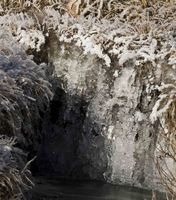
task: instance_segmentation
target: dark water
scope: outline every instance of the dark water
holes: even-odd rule
[[[130,187],[118,186],[97,182],[83,181],[81,182],[77,181],[65,181],[49,179],[45,179],[45,180],[40,178],[37,182],[34,191],[33,200],[151,200],[152,198],[152,193],[149,191]],[[157,200],[162,200],[164,199],[161,195],[157,194]]]

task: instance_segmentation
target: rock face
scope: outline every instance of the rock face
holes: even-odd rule
[[[38,161],[42,167],[41,171],[46,172],[55,173],[61,176],[68,176],[76,178],[87,178],[103,180],[116,184],[123,184],[132,185],[145,188],[159,188],[158,178],[154,163],[153,158],[156,153],[156,144],[159,131],[158,122],[152,123],[150,119],[152,109],[160,93],[157,89],[151,89],[152,87],[161,83],[163,74],[169,77],[170,70],[174,73],[172,69],[163,66],[158,71],[149,63],[142,67],[135,67],[133,62],[128,62],[124,67],[120,67],[115,57],[111,66],[107,67],[102,60],[90,54],[84,55],[82,49],[72,44],[58,43],[56,39],[50,39],[49,59],[55,67],[58,83],[55,84],[56,90],[54,98],[51,104],[50,117],[50,122],[46,125],[45,134],[39,157],[43,159]]]

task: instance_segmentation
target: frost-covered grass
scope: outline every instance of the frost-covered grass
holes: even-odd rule
[[[89,53],[94,54],[105,61],[107,66],[111,66],[111,57],[116,56],[119,61],[119,65],[122,66],[130,59],[134,60],[138,66],[146,62],[151,62],[156,63],[156,60],[164,60],[167,56],[168,64],[173,65],[175,62],[175,43],[174,39],[175,31],[175,19],[176,3],[169,3],[161,4],[157,3],[150,7],[144,8],[139,4],[132,4],[128,1],[124,3],[114,0],[107,3],[100,1],[97,3],[90,1],[84,1],[83,5],[78,2],[76,12],[77,17],[75,18],[69,15],[69,14],[73,15],[74,6],[69,6],[60,1],[54,3],[50,1],[45,2],[47,6],[41,8],[39,1],[34,1],[35,6],[29,6],[25,13],[20,12],[17,14],[11,13],[3,15],[0,19],[1,26],[7,26],[13,33],[17,41],[23,44],[28,48],[40,50],[40,46],[45,42],[46,35],[51,31],[55,32],[58,36],[58,40],[69,43],[73,42],[77,45],[83,47],[85,53]],[[25,1],[24,5],[32,5],[27,1]],[[36,12],[30,13],[30,7],[32,11],[36,10]],[[37,8],[42,12],[38,12]]]
[[[0,161],[0,199],[5,200],[14,200],[25,199],[23,195],[26,192],[34,186],[30,178],[31,178],[31,174],[29,170],[28,171],[28,166],[30,162],[25,165],[24,160],[22,160],[22,157],[24,157],[24,152],[23,152],[17,148],[14,147],[15,143],[15,140],[5,136],[0,135],[0,156],[1,154]]]
[[[20,144],[24,149],[37,142],[37,138],[40,138],[39,132],[41,117],[41,113],[44,113],[52,97],[52,93],[50,89],[50,85],[45,77],[45,64],[38,65],[32,60],[33,56],[31,55],[27,55],[24,49],[19,43],[15,41],[12,35],[8,30],[1,27],[0,32],[0,200],[14,200],[25,199],[24,195],[32,188],[33,184],[30,179],[31,175],[28,169],[29,161],[26,165],[27,159],[27,155],[20,149],[15,146],[16,143]],[[10,138],[17,138],[15,140]]]
[[[175,199],[176,195],[176,176],[175,172],[176,158],[176,127],[175,123],[176,117],[176,85],[174,84],[161,84],[161,86],[157,88],[161,93],[158,99],[153,108],[152,112],[150,116],[152,121],[154,122],[158,120],[159,118],[160,126],[162,129],[160,135],[157,146],[159,154],[157,155],[156,156],[155,160],[158,171],[161,178],[161,181],[164,186],[174,199]]]
[[[5,12],[18,12],[32,7],[39,10],[46,6],[50,5],[54,7],[63,6],[67,7],[68,6],[73,6],[73,8],[75,8],[79,6],[81,10],[79,11],[83,11],[86,7],[86,10],[92,11],[93,9],[94,11],[99,9],[99,10],[107,12],[111,10],[115,10],[116,9],[116,5],[120,2],[122,3],[122,2],[129,5],[132,4],[139,4],[145,7],[152,5],[155,3],[167,3],[176,1],[174,0],[119,0],[121,1],[115,0],[111,0],[108,2],[105,0],[57,0],[32,0],[34,1],[28,0],[1,0],[0,4],[2,8],[1,13],[2,11]]]

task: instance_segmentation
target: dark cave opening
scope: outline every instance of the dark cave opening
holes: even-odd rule
[[[34,176],[45,175],[51,175],[49,176],[57,175],[58,177],[73,178],[85,178],[88,176],[81,170],[87,161],[82,162],[80,159],[80,144],[82,141],[82,134],[85,134],[83,128],[84,120],[86,116],[86,111],[88,104],[85,100],[75,95],[70,95],[62,89],[58,87],[55,91],[54,96],[51,102],[48,110],[45,114],[44,120],[42,124],[43,127],[41,135],[42,135],[40,143],[36,151],[30,151],[29,157],[31,158],[36,155],[38,156],[31,166],[31,170]]]

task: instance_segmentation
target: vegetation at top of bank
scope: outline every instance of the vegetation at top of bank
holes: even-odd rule
[[[13,34],[14,38],[28,48],[39,51],[41,46],[50,32],[55,32],[60,42],[73,43],[84,48],[85,53],[93,54],[105,61],[106,65],[110,67],[111,61],[111,57],[115,56],[118,57],[119,65],[122,66],[129,60],[133,60],[137,66],[143,64],[143,62],[151,62],[154,64],[156,60],[162,60],[167,58],[167,63],[171,65],[175,64],[175,53],[173,41],[175,36],[175,22],[176,2],[160,3],[164,1],[158,1],[152,5],[144,8],[138,3],[133,4],[128,1],[121,1],[113,0],[108,2],[100,0],[89,1],[85,1],[82,4],[79,0],[70,1],[66,3],[66,1],[32,1],[14,1],[3,1],[6,3],[0,7],[2,7],[2,16],[0,20],[1,27],[6,27]]]
[[[143,8],[151,6],[154,4],[158,4],[161,6],[164,4],[172,3],[176,1],[174,0],[111,0],[107,2],[106,0],[1,0],[0,4],[1,6],[1,14],[12,12],[21,12],[33,7],[34,8],[41,11],[46,6],[51,6],[57,9],[62,8],[60,7],[67,9],[71,5],[73,9],[77,9],[74,11],[79,13],[76,14],[87,14],[85,13],[90,12],[94,13],[97,12],[103,14],[101,15],[97,15],[100,17],[105,16],[110,13],[110,12],[115,14],[116,11],[118,11],[119,6],[117,5],[121,4],[132,5],[141,5]]]

